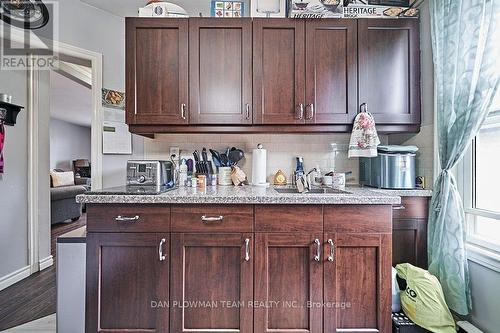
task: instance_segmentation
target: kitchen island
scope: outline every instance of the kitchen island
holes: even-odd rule
[[[218,187],[205,189],[182,188],[159,194],[129,194],[111,190],[79,196],[77,200],[87,204],[86,332],[240,332],[244,333],[287,332],[391,332],[391,257],[393,205],[401,205],[401,196],[355,187],[346,189],[347,193],[300,194],[278,193],[274,188],[242,187]]]

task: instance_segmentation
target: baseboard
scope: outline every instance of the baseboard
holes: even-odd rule
[[[458,323],[457,321],[457,325],[459,329],[458,333],[459,332],[468,333],[484,333],[476,327],[470,323],[466,321],[459,321]]]
[[[3,277],[0,277],[0,290],[2,290],[20,281],[29,276],[30,276],[30,266],[28,265],[13,272]]]
[[[40,271],[41,271],[53,265],[53,256],[51,255],[39,261],[39,263]]]

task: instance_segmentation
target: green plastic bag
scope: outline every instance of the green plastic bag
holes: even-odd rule
[[[414,322],[418,325],[432,332],[439,333],[456,333],[455,323],[447,305],[445,301],[443,291],[438,279],[427,271],[407,263],[403,264],[398,264],[396,268],[398,276],[406,281],[407,285],[406,289],[400,293],[401,302],[401,306],[405,314]]]

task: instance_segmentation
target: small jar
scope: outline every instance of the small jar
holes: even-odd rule
[[[191,187],[196,188],[198,184],[198,179],[196,177],[192,177],[191,180]]]
[[[199,188],[205,188],[207,185],[207,179],[206,175],[198,175],[197,182],[199,183],[197,184]]]

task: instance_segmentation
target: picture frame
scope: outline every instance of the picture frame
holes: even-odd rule
[[[212,0],[211,5],[211,16],[219,18],[240,18],[245,16],[245,3],[242,1],[231,1],[221,0],[223,1],[216,0]]]

